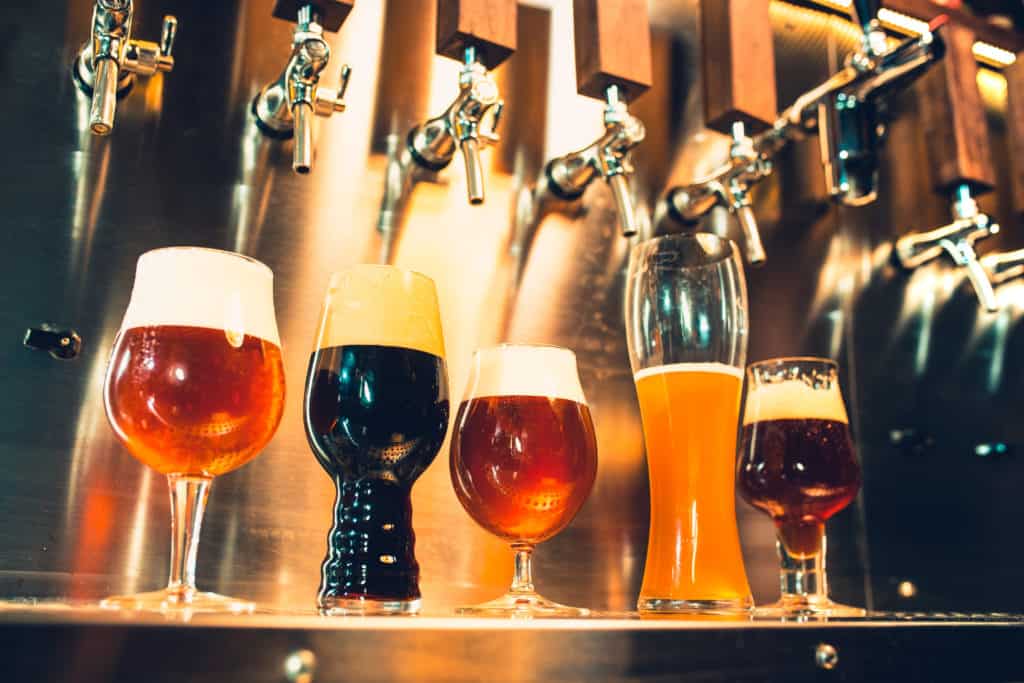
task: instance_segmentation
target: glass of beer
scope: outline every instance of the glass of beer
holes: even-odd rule
[[[866,610],[833,603],[828,596],[825,568],[825,522],[854,499],[860,486],[860,472],[849,430],[847,414],[839,386],[837,366],[833,361],[819,358],[781,358],[753,364],[747,370],[748,383],[737,475],[739,489],[743,499],[772,516],[777,530],[777,548],[781,563],[781,599],[776,603],[756,609],[757,616],[799,617],[804,616],[863,616]]]
[[[460,608],[459,613],[486,616],[542,617],[586,616],[590,610],[562,605],[541,597],[534,589],[531,562],[534,546],[556,535],[570,523],[587,499],[596,478],[597,448],[594,428],[578,375],[575,354],[566,348],[532,345],[503,345],[475,352],[467,391],[459,407],[451,449],[450,468],[454,489],[463,507],[481,527],[510,543],[515,558],[512,585],[505,595],[480,605]]]
[[[241,467],[259,454],[277,429],[282,416],[285,393],[284,372],[273,302],[273,273],[266,265],[237,253],[194,247],[172,247],[145,252],[139,259],[130,301],[114,345],[104,384],[105,409],[113,431],[134,457],[167,477],[170,489],[172,546],[169,583],[165,590],[107,598],[101,604],[105,608],[161,611],[242,612],[252,611],[253,603],[197,590],[195,580],[196,557],[202,520],[213,478]]]
[[[753,603],[743,563],[735,516],[734,474],[740,401],[747,340],[747,300],[741,259],[733,242],[711,234],[668,235],[637,244],[631,252],[626,295],[627,337],[643,426],[649,475],[651,515],[646,562],[638,606],[641,612],[688,613],[748,613]]]
[[[415,558],[411,500],[411,486],[436,457],[448,430],[449,402],[443,337],[435,283],[425,275],[391,266],[355,265],[332,275],[323,307],[316,343],[308,367],[304,401],[305,432],[315,456],[334,482],[337,492],[317,601],[322,614],[411,614],[420,610],[419,566]]]

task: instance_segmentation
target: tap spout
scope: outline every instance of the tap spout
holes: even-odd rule
[[[118,65],[116,59],[106,57],[95,61],[93,68],[93,91],[91,101],[89,123],[90,129],[95,135],[104,136],[109,135],[113,128],[116,110],[117,87],[118,81]]]
[[[294,136],[293,159],[292,167],[295,172],[301,174],[309,174],[313,163],[312,106],[306,102],[299,102],[291,109],[294,120]]]

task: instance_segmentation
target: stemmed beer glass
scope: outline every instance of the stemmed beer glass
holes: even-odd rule
[[[266,265],[237,253],[193,247],[172,247],[145,252],[139,259],[130,302],[114,344],[105,379],[104,394],[106,412],[113,431],[134,457],[167,477],[170,489],[172,546],[169,584],[164,590],[107,598],[100,603],[105,608],[162,611],[252,611],[253,603],[197,590],[195,582],[196,555],[203,516],[213,478],[238,468],[257,456],[274,434],[282,416],[285,392],[284,372],[273,302],[273,274]]]
[[[460,502],[474,520],[487,531],[509,542],[515,554],[514,579],[507,594],[481,605],[459,608],[459,613],[486,616],[543,617],[567,617],[588,615],[590,610],[557,604],[537,594],[533,586],[531,560],[535,545],[556,535],[571,522],[588,497],[596,477],[597,447],[594,428],[578,375],[575,355],[568,349],[550,346],[503,345],[475,352],[467,391],[460,405],[451,446],[450,468],[453,485]]]
[[[782,617],[824,616],[839,617],[864,616],[865,609],[838,604],[829,599],[825,569],[825,522],[854,499],[860,486],[860,472],[849,430],[847,414],[839,386],[837,363],[819,358],[779,358],[752,364],[747,371],[748,386],[737,475],[740,493],[747,502],[771,515],[777,528],[777,547],[781,565],[781,599],[774,604],[756,608],[757,616]]]
[[[734,243],[714,235],[702,233],[659,237],[632,247],[626,294],[627,338],[643,425],[650,482],[651,517],[646,563],[637,609],[646,612],[747,613],[753,604],[741,553],[735,515],[735,477],[736,441],[747,336],[746,288],[741,261]]]

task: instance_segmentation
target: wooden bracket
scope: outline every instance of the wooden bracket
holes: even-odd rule
[[[755,134],[772,127],[777,115],[775,65],[769,0],[700,0],[703,99],[706,127],[729,134],[735,121],[744,122],[748,134]]]
[[[975,39],[973,30],[957,24],[948,23],[937,30],[946,45],[945,57],[922,79],[922,100],[921,105],[933,184],[936,191],[948,195],[959,185],[968,184],[975,193],[987,192],[992,189],[996,182],[985,112],[977,82],[978,67],[972,49]]]
[[[437,25],[436,50],[438,54],[462,61],[467,47],[475,47],[478,61],[488,69],[493,69],[506,60],[516,50],[516,0],[437,0]]]
[[[604,100],[607,87],[617,85],[626,100],[633,101],[650,87],[652,80],[652,68],[650,30],[645,0],[573,0],[576,67],[578,92],[583,95]]]
[[[311,4],[320,15],[320,23],[326,31],[336,32],[354,7],[355,0],[274,0],[273,16],[277,18],[292,22],[296,21],[299,9]]]
[[[1007,135],[1010,147],[1010,175],[1013,206],[1017,213],[1024,214],[1024,53],[1018,53],[1016,61],[1003,69],[1007,90]]]

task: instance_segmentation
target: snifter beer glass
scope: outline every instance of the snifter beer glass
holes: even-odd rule
[[[491,533],[509,542],[515,554],[514,579],[507,594],[484,604],[459,609],[459,613],[496,616],[583,616],[590,611],[552,602],[535,593],[530,564],[535,545],[556,535],[571,522],[589,495],[596,476],[597,448],[593,424],[578,376],[575,355],[568,349],[549,346],[504,345],[475,352],[468,387],[458,411],[450,461],[452,482],[460,502],[477,523]]]
[[[734,478],[740,397],[747,339],[747,310],[745,280],[737,249],[731,241],[708,233],[659,237],[636,245],[631,253],[626,296],[627,337],[643,425],[649,473],[651,513],[647,555],[638,607],[640,611],[733,613],[749,611],[752,601],[741,553],[735,517]]]
[[[411,496],[412,484],[433,461],[444,440],[448,427],[449,405],[443,336],[434,281],[423,275],[391,266],[355,265],[332,275],[324,304],[316,344],[309,363],[304,400],[305,431],[314,454],[334,482],[337,492],[326,557],[322,566],[318,605],[323,614],[398,614],[418,612],[420,606],[419,569],[414,553]]]
[[[139,258],[130,302],[112,351],[104,386],[105,411],[116,434],[134,457],[169,478],[172,538],[170,576],[167,589],[143,594],[112,597],[101,602],[102,607],[162,611],[252,611],[252,603],[196,590],[195,579],[196,556],[202,520],[213,478],[241,467],[262,450],[277,429],[283,412],[285,381],[273,302],[273,274],[266,265],[237,253],[193,247],[174,247],[148,251]]]
[[[863,616],[866,610],[833,603],[828,596],[825,568],[825,522],[855,499],[860,483],[860,471],[849,431],[847,414],[839,386],[837,365],[831,360],[816,358],[782,358],[752,364],[747,371],[748,384],[737,478],[740,493],[747,502],[771,515],[777,528],[777,548],[781,563],[781,599],[774,604],[756,609],[758,616]]]

